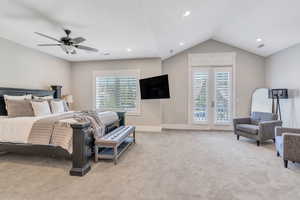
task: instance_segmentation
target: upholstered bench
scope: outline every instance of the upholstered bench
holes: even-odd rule
[[[99,158],[100,159],[113,159],[115,164],[117,164],[117,160],[120,155],[132,144],[135,143],[135,127],[133,126],[121,126],[107,134],[102,137],[95,140],[95,162],[97,162]]]

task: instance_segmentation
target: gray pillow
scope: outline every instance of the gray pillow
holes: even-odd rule
[[[33,108],[32,108],[30,100],[11,100],[7,99],[5,100],[7,112],[8,113],[8,117],[19,117],[30,116],[34,116]]]

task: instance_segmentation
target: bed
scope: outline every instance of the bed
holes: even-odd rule
[[[70,129],[71,133],[70,142],[73,150],[61,147],[64,145],[31,143],[27,141],[29,137],[28,134],[32,134],[33,124],[43,120],[43,117],[26,117],[8,118],[3,95],[7,95],[18,96],[30,94],[37,96],[52,96],[55,98],[60,98],[60,91],[52,90],[21,89],[15,88],[0,88],[0,152],[7,152],[25,154],[30,154],[42,156],[47,156],[64,158],[72,160],[72,167],[70,171],[70,175],[75,176],[83,176],[91,169],[90,160],[94,143],[94,139],[92,131],[92,123],[89,121],[82,121],[70,124]],[[105,129],[105,133],[111,131],[116,126],[112,125],[108,125]],[[71,111],[64,115],[74,115]],[[53,114],[53,118],[58,117]]]

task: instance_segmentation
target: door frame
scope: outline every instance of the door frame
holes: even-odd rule
[[[194,125],[198,126],[203,127],[204,130],[211,129],[211,125],[207,124],[194,123],[192,115],[193,111],[192,110],[193,106],[192,97],[192,69],[196,68],[209,67],[213,66],[215,67],[219,67],[230,66],[232,69],[232,117],[233,119],[236,115],[236,53],[234,52],[228,52],[224,53],[210,53],[192,54],[188,54],[188,87],[189,85],[188,92],[188,122],[190,125]],[[232,128],[232,124],[229,125],[215,124],[213,129],[227,130],[231,130]]]

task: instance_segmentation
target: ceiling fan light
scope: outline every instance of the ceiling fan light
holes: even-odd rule
[[[74,51],[74,47],[70,45],[65,45],[67,51],[70,52]]]

